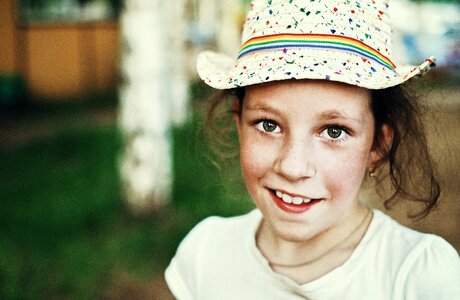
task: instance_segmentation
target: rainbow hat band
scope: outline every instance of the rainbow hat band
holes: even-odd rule
[[[197,69],[200,76],[208,85],[217,89],[228,89],[279,80],[298,79],[313,79],[332,80],[371,89],[381,89],[400,84],[415,76],[421,75],[428,71],[435,61],[434,57],[427,58],[420,66],[399,66],[391,60],[391,30],[388,13],[388,1],[380,0],[253,0],[250,5],[242,35],[242,45],[236,59],[210,51],[203,52],[198,56]]]
[[[322,49],[328,49],[336,51],[343,51],[353,53],[372,60],[379,64],[388,68],[393,71],[396,67],[391,60],[373,48],[358,40],[348,37],[329,34],[273,34],[275,35],[270,35],[252,38],[245,43],[241,48],[238,57],[238,59],[250,53],[262,51],[268,51],[277,49],[281,49],[286,52],[289,49],[301,48]]]

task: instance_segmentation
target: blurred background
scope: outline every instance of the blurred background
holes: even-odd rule
[[[235,56],[239,46],[239,37],[248,1],[237,0],[0,0],[0,299],[169,299],[163,277],[164,270],[184,235],[199,221],[209,215],[230,216],[250,211],[253,207],[242,185],[237,160],[223,166],[215,164],[216,158],[205,144],[201,121],[211,91],[198,80],[194,68],[196,55],[203,49],[213,49]],[[422,83],[416,83],[425,105],[429,144],[438,165],[443,192],[438,209],[418,223],[406,217],[408,208],[401,205],[388,212],[402,223],[420,230],[441,235],[460,250],[460,172],[460,137],[457,133],[460,123],[460,1],[425,1],[395,0],[391,7],[394,35],[395,60],[401,63],[418,64],[431,55],[438,57],[437,66]],[[381,207],[378,196],[370,189],[363,192],[374,207]]]

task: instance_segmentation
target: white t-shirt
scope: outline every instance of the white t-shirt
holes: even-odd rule
[[[166,270],[165,275],[168,286],[177,299],[184,300],[230,299],[234,300],[259,299],[354,299],[394,299],[417,300],[425,299],[448,300],[460,300],[460,259],[455,249],[443,239],[435,235],[420,233],[400,225],[382,212],[374,209],[374,217],[364,237],[351,256],[344,264],[321,277],[301,286],[285,276],[273,272],[268,263],[256,246],[255,235],[262,218],[260,211],[254,210],[248,214],[233,218],[210,217],[199,223],[186,237],[181,243],[175,256]]]

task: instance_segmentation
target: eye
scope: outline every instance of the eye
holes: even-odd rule
[[[256,128],[260,131],[270,133],[279,133],[280,131],[280,129],[278,125],[275,121],[269,120],[261,120],[256,123]]]
[[[327,129],[327,135],[332,138],[335,139],[339,138],[342,134],[343,133],[343,129],[335,127],[332,127]]]
[[[339,126],[332,126],[325,128],[321,133],[320,135],[325,138],[334,141],[339,141],[345,138],[347,134],[346,130],[343,127]]]

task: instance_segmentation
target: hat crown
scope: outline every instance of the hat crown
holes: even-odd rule
[[[391,58],[391,33],[390,20],[388,12],[388,1],[362,0],[253,0],[250,5],[242,35],[242,49],[252,39],[260,37],[285,34],[290,35],[326,35],[339,38],[346,37],[359,41],[374,49],[387,58]]]
[[[433,66],[436,58],[430,57],[417,66],[396,65],[391,58],[390,46],[392,46],[390,20],[388,13],[388,0],[253,0],[250,5],[242,35],[242,45],[236,60],[230,57],[211,51],[205,51],[200,54],[197,61],[197,69],[200,76],[208,85],[218,89],[227,89],[284,80],[326,80],[335,81],[370,89],[382,89],[397,85],[424,74]]]

